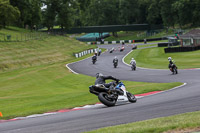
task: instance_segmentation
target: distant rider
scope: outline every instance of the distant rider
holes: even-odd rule
[[[97,55],[95,53],[92,58],[92,60],[97,60]]]
[[[112,76],[105,76],[101,73],[97,73],[96,76],[96,78],[95,85],[99,84],[103,84],[106,88],[113,89],[113,82],[107,83],[106,84],[106,80],[111,79],[111,80],[115,80],[117,82],[121,81],[120,80],[116,78],[115,78]]]
[[[130,63],[133,67],[134,64],[136,67],[136,62],[134,58],[132,58],[130,62]]]
[[[117,63],[118,65],[118,60],[116,56],[115,56],[113,60],[113,63]]]
[[[168,57],[169,64],[168,68],[169,66],[169,70],[171,67],[173,69],[176,65],[175,66],[175,61],[170,57]]]
[[[102,49],[99,49],[98,54],[98,56],[100,56],[102,51],[100,50]]]

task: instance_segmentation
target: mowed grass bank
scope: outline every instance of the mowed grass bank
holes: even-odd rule
[[[187,133],[191,132],[195,133],[195,131],[200,131],[200,120],[199,122],[200,116],[200,111],[196,111],[198,112],[194,112],[177,115],[167,117],[159,118],[148,120],[133,123],[118,125],[120,126],[115,126],[103,128],[94,131],[86,132],[89,133]]]
[[[57,36],[49,36],[48,38],[41,40],[34,40],[23,42],[0,42],[0,111],[4,114],[0,119],[7,119],[34,114],[47,112],[67,108],[72,108],[78,106],[82,106],[88,104],[93,104],[99,101],[98,100],[97,97],[89,93],[88,86],[94,84],[95,79],[96,78],[82,75],[76,75],[72,73],[64,66],[68,63],[79,60],[85,58],[76,59],[73,55],[74,52],[83,50],[94,47],[96,46],[87,45],[67,37]],[[161,84],[155,83],[149,83],[135,82],[123,81],[127,86],[128,90],[137,94],[151,91],[159,89],[164,90],[169,89],[181,84],[182,83],[165,83]],[[92,55],[88,55],[87,57]]]
[[[200,50],[195,51],[191,52],[183,52],[169,53],[165,53],[163,47],[157,47],[153,48],[139,49],[134,50],[125,58],[125,62],[128,63],[129,63],[132,57],[137,61],[137,66],[140,67],[149,68],[164,69],[168,69],[168,57],[172,57],[174,60],[179,69],[196,68],[200,68],[200,60],[199,62],[200,56]]]

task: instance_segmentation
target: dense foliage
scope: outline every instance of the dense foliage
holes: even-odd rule
[[[9,25],[11,23],[17,25],[21,27],[29,26],[31,29],[35,28],[46,27],[49,29],[56,25],[68,29],[72,27],[90,26],[101,25],[108,25],[131,24],[140,24],[144,23],[153,24],[163,24],[168,27],[173,27],[178,24],[181,28],[186,25],[193,26],[199,26],[200,22],[200,0],[9,0],[0,0],[0,17],[1,15],[0,25],[3,26]]]

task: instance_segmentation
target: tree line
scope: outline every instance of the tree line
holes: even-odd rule
[[[137,24],[142,24],[146,23],[151,24],[162,24],[167,27],[171,27],[178,26],[181,28],[184,26],[200,26],[200,0],[0,0],[0,27],[4,27],[8,25],[14,25],[20,27],[24,27],[28,26],[31,30],[35,28],[46,27],[50,30],[56,25],[60,26],[63,29],[68,29],[72,27],[92,26],[103,25],[114,25]]]

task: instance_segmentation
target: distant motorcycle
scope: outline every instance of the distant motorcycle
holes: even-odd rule
[[[114,46],[112,49],[111,48],[109,52],[112,53],[114,50]]]
[[[123,45],[122,48],[121,47],[120,52],[124,51],[125,47]]]
[[[103,84],[100,84],[89,86],[89,89],[90,93],[95,94],[97,96],[98,96],[99,101],[105,105],[109,107],[112,106],[116,106],[114,105],[118,102],[126,102],[128,101],[132,103],[135,103],[137,100],[135,96],[126,90],[125,85],[121,82],[113,82],[114,89],[110,89],[106,88]]]
[[[95,64],[97,60],[96,59],[92,59],[92,63]]]
[[[97,56],[93,56],[92,58],[92,62],[94,65],[97,60]]]
[[[115,60],[113,63],[115,69],[118,65],[118,61]]]
[[[131,70],[133,71],[134,70],[135,72],[136,68],[136,65],[134,64],[131,65]]]
[[[178,69],[176,65],[175,64],[171,64],[170,63],[169,68],[173,75],[174,74],[178,74],[178,70],[176,69]]]

